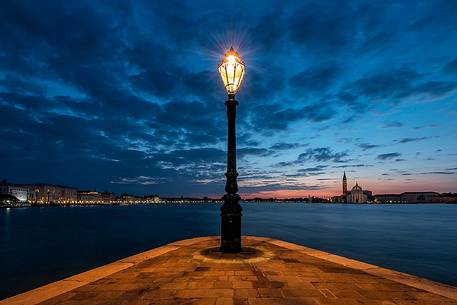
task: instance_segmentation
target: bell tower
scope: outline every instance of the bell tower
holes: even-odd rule
[[[346,196],[347,194],[347,180],[346,175],[344,170],[344,173],[342,183],[343,192],[343,196]]]

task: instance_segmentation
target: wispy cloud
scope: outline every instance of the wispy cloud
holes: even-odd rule
[[[310,144],[292,143],[278,142],[280,143],[276,143],[271,146],[270,147],[271,150],[286,150],[293,149],[301,147],[307,146]]]
[[[307,161],[324,162],[333,162],[342,163],[349,162],[353,159],[347,159],[349,153],[345,152],[337,152],[333,151],[330,147],[322,147],[318,148],[311,148],[307,149],[304,153],[302,153],[298,156],[296,160],[292,161],[286,161],[277,163],[276,166],[283,166],[300,165],[306,163]]]
[[[374,165],[364,164],[347,164],[349,165],[345,165],[331,166],[334,168],[349,168],[366,167],[371,167]]]
[[[166,182],[166,179],[162,178],[156,178],[148,176],[138,176],[136,177],[121,177],[114,181],[110,181],[110,183],[115,184],[133,184],[148,185],[152,185],[161,183]]]
[[[428,137],[424,137],[408,138],[403,138],[395,141],[399,143],[404,144],[412,142],[422,141],[434,138],[435,137],[429,136]]]
[[[382,127],[387,128],[398,128],[404,126],[404,124],[400,122],[396,122],[397,121],[393,122],[389,122],[387,123]]]
[[[359,147],[364,151],[371,149],[380,147],[380,145],[375,144],[363,143],[362,144],[358,144]]]
[[[426,125],[422,125],[414,127],[415,130],[418,130],[426,128],[435,128],[439,126],[438,124],[428,124]]]
[[[444,175],[451,175],[455,174],[455,172],[441,171],[430,171],[428,172],[422,172],[419,174],[429,174]]]
[[[377,157],[377,159],[382,160],[388,160],[400,157],[402,154],[398,152],[395,152],[391,153],[379,154]]]

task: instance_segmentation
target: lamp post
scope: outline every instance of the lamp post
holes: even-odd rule
[[[236,130],[235,126],[236,116],[236,107],[238,103],[235,99],[235,95],[240,85],[246,70],[245,64],[240,58],[238,54],[232,47],[226,54],[224,58],[218,67],[219,72],[223,81],[226,90],[228,94],[228,99],[225,103],[227,108],[228,128],[228,140],[227,161],[226,184],[225,188],[226,194],[223,196],[224,202],[221,208],[221,239],[220,252],[241,252],[241,224],[242,208],[239,202],[241,197],[236,193],[238,192],[237,179],[238,174],[236,170]]]

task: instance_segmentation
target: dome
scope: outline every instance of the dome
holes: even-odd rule
[[[352,191],[356,191],[357,190],[361,191],[362,189],[358,184],[357,182],[356,184],[352,189]]]

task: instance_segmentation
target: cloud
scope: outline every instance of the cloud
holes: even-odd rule
[[[375,148],[380,147],[380,145],[374,144],[364,143],[358,144],[358,146],[364,151]]]
[[[396,158],[401,156],[403,154],[396,152],[392,153],[379,154],[376,159],[383,160],[388,160]]]
[[[291,190],[318,190],[322,189],[322,186],[318,185],[309,185],[301,184],[295,185],[286,183],[282,184],[276,183],[278,184],[267,184],[255,186],[240,186],[240,192],[247,193],[265,192],[268,191]]]
[[[272,154],[273,152],[267,149],[263,148],[252,148],[246,147],[248,148],[241,148],[237,149],[237,156],[238,154],[239,158],[243,158],[250,155],[253,156],[267,156]]]
[[[319,165],[315,167],[313,167],[303,168],[298,170],[298,172],[302,173],[319,172],[326,168],[328,166],[326,165]]]
[[[350,107],[363,110],[368,109],[368,106],[358,98],[363,97],[382,100],[386,103],[395,104],[405,99],[418,98],[439,98],[448,95],[457,89],[457,82],[451,81],[420,81],[424,79],[424,75],[418,72],[414,69],[410,67],[405,66],[398,69],[375,72],[371,72],[352,82],[345,84],[338,96],[344,102]]]
[[[275,165],[280,167],[284,166],[299,165],[306,163],[308,161],[322,162],[326,162],[331,161],[341,163],[348,162],[352,159],[343,159],[348,156],[347,152],[335,152],[329,147],[322,147],[318,148],[308,148],[305,152],[300,154],[295,161],[280,162]]]
[[[434,98],[441,97],[451,93],[457,89],[457,82],[449,81],[428,81],[417,85],[413,87],[408,91],[405,90],[403,93],[404,96],[428,96]]]
[[[288,129],[289,125],[300,120],[305,120],[313,122],[322,122],[330,119],[336,114],[331,105],[323,103],[318,103],[310,105],[304,106],[300,108],[284,108],[278,104],[260,105],[251,110],[250,124],[257,130],[267,132],[273,130],[284,130]]]
[[[457,74],[457,57],[446,64],[443,68],[443,70],[451,74]]]
[[[300,9],[296,9],[290,18],[288,31],[287,35],[289,36],[290,40],[305,49],[316,54],[324,54],[328,53],[333,54],[343,50],[350,44],[353,35],[357,28],[357,23],[351,21],[357,13],[353,7],[341,5],[341,3],[319,2],[313,2],[303,5]],[[365,13],[369,14],[368,9]]]
[[[289,143],[280,142],[276,143],[271,146],[270,147],[271,150],[288,150],[297,148],[305,146],[309,145],[308,144],[294,143]]]
[[[419,174],[427,174],[442,175],[451,175],[455,174],[455,172],[451,172],[439,171],[431,171],[427,172],[422,172]]]
[[[151,154],[148,158],[165,165],[170,166],[174,168],[178,168],[183,167],[187,169],[192,169],[192,166],[210,166],[216,163],[225,163],[226,152],[219,149],[213,148],[192,148],[190,149],[183,149],[164,152],[159,152]]]
[[[321,175],[325,174],[324,170],[329,166],[325,165],[316,165],[318,166],[298,169],[296,174],[292,174],[288,175],[285,176],[292,177],[308,177]]]
[[[116,181],[112,181],[109,183],[116,184],[133,184],[150,185],[162,183],[164,179],[159,178],[155,178],[148,176],[139,176],[137,177],[128,177],[130,178],[125,177],[121,177],[117,180]]]
[[[350,143],[352,143],[360,141],[363,138],[356,137],[358,138],[353,138],[345,137],[347,138],[342,138],[338,139],[339,142],[347,144]]]
[[[405,90],[412,86],[413,81],[420,79],[421,75],[413,69],[408,67],[403,67],[398,69],[378,72],[374,72],[367,74],[363,77],[345,86],[345,93],[349,92],[355,95],[360,95],[375,98],[382,98],[404,96],[405,94]]]
[[[398,128],[403,126],[404,124],[400,122],[389,122],[387,123],[382,127],[387,128]]]
[[[320,93],[324,92],[329,89],[332,84],[333,84],[341,72],[339,67],[334,64],[325,64],[327,65],[315,66],[306,69],[290,78],[289,81],[290,86],[297,92],[302,94],[313,93]]]
[[[426,125],[422,125],[414,127],[415,131],[416,130],[427,128],[435,128],[439,126],[440,125],[434,124],[428,124]]]
[[[160,97],[166,98],[170,98],[170,96],[174,95],[180,83],[179,75],[175,70],[173,74],[171,71],[161,71],[151,69],[135,75],[130,76],[129,79],[136,88]]]
[[[345,168],[362,167],[371,167],[374,165],[362,164],[349,164],[345,165],[331,166],[334,168]]]
[[[298,160],[301,161],[313,160],[317,162],[324,162],[328,161],[339,162],[346,162],[343,158],[347,157],[349,153],[343,152],[334,152],[331,148],[327,147],[319,147],[321,148],[307,149],[305,153],[303,153],[298,156]]]
[[[427,140],[432,138],[434,137],[419,137],[415,138],[403,138],[395,141],[402,144],[404,144],[412,142],[422,141]]]

